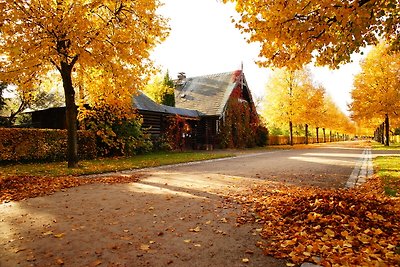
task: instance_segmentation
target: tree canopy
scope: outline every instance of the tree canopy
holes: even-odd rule
[[[327,65],[335,69],[341,63],[350,62],[350,55],[355,52],[360,52],[360,48],[376,43],[381,39],[386,39],[391,45],[393,49],[400,49],[399,37],[400,31],[400,2],[396,0],[379,1],[371,0],[358,0],[354,1],[332,0],[265,1],[253,0],[223,0],[223,2],[235,2],[237,11],[241,18],[236,21],[236,25],[246,37],[249,42],[257,42],[261,44],[259,65],[264,66],[272,66],[281,67],[286,66],[292,69],[298,69],[315,59],[318,65]]]
[[[175,94],[174,96],[175,85],[173,81],[170,77],[168,70],[163,77],[159,75],[154,76],[152,80],[144,87],[144,91],[151,99],[160,104],[163,104],[169,106],[175,106]]]
[[[165,19],[157,14],[157,10],[160,5],[159,0],[139,0],[135,1],[119,0],[58,0],[54,1],[26,0],[1,0],[0,5],[1,10],[0,17],[0,80],[7,83],[12,83],[25,90],[37,90],[46,74],[57,69],[64,89],[67,113],[68,141],[68,159],[70,167],[77,166],[77,156],[75,88],[79,89],[80,97],[90,104],[104,103],[122,105],[130,103],[132,94],[137,88],[141,88],[145,83],[144,78],[151,69],[151,63],[149,57],[150,50],[167,36],[168,29]]]
[[[362,71],[355,77],[354,84],[354,88],[351,93],[354,102],[351,105],[352,116],[354,120],[365,127],[377,127],[382,121],[387,119],[388,125],[390,117],[394,125],[399,125],[400,93],[400,53],[391,51],[386,43],[382,43],[371,50],[361,65]],[[389,125],[385,126],[389,129]]]
[[[313,126],[316,128],[321,128],[339,131],[342,133],[351,133],[354,129],[348,117],[342,112],[337,107],[326,93],[324,88],[315,84],[311,78],[311,74],[307,69],[303,69],[294,71],[286,68],[282,68],[274,71],[266,88],[266,92],[264,104],[263,117],[266,118],[268,126],[279,127],[289,125],[289,133],[292,139],[292,126],[305,126],[307,137],[308,126]]]

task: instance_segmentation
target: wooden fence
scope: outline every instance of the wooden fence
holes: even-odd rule
[[[390,136],[390,142],[393,143],[400,143],[400,135],[392,135],[394,136]]]
[[[309,137],[308,139],[308,143],[310,144],[315,143],[334,142],[348,140],[348,138],[347,137],[343,137],[331,136],[327,135],[324,140],[323,136],[318,138],[318,141],[316,137]],[[268,138],[268,145],[288,145],[289,143],[289,136],[277,135],[279,136],[271,136],[271,134]],[[293,144],[305,144],[306,137],[302,136],[293,136]]]

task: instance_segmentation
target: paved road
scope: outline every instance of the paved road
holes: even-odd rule
[[[310,185],[328,188],[335,188],[344,187],[356,165],[365,155],[363,154],[364,148],[357,145],[357,142],[348,142],[344,143],[324,144],[320,146],[303,149],[266,151],[250,154],[246,154],[233,158],[216,160],[191,164],[183,164],[179,166],[169,166],[147,170],[151,173],[157,170],[163,170],[172,173],[199,174],[208,175],[216,174],[223,175],[290,183],[300,185]]]
[[[240,206],[224,201],[224,195],[245,192],[255,183],[262,181],[281,182],[312,185],[324,187],[344,187],[349,177],[362,156],[363,149],[354,143],[324,145],[318,148],[281,151],[259,152],[255,154],[244,154],[235,158],[141,170],[144,176],[139,183],[109,185],[95,184],[73,188],[47,196],[16,202],[0,204],[0,266],[128,266],[270,266],[282,267],[287,266],[284,261],[265,256],[255,245],[259,238],[257,229],[260,225],[245,225],[238,228],[235,224],[237,215],[240,211]],[[248,259],[250,263],[244,263],[242,259]]]

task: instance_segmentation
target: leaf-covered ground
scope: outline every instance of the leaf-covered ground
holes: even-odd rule
[[[238,219],[239,223],[254,222],[261,224],[260,233],[264,241],[257,244],[268,255],[289,260],[288,266],[295,266],[304,262],[312,262],[324,266],[400,266],[400,202],[398,198],[385,197],[382,193],[382,185],[379,178],[373,178],[361,187],[355,189],[323,190],[318,188],[287,186],[277,186],[273,188],[260,185],[254,188],[251,195],[239,197],[240,202],[244,204],[244,215]]]
[[[399,198],[387,197],[382,194],[382,185],[379,178],[373,178],[362,186],[355,189],[324,190],[319,188],[278,185],[271,186],[257,185],[248,196],[235,196],[244,206],[243,215],[237,219],[239,223],[255,222],[261,224],[259,231],[263,241],[256,244],[268,255],[289,260],[288,266],[295,266],[304,262],[313,262],[323,266],[400,266],[400,203]],[[69,177],[59,177],[55,178],[26,176],[22,177],[9,177],[0,179],[0,202],[16,201],[39,196],[48,195],[67,188],[94,183],[126,183],[138,181],[138,175],[134,176],[96,178],[92,179]]]
[[[86,184],[99,183],[113,184],[116,183],[129,183],[138,181],[138,175],[131,175],[129,176],[119,176],[113,177],[91,178],[61,177],[46,177],[24,176],[13,176],[4,178],[0,177],[0,203],[4,202],[15,201],[41,196],[48,195],[61,190]]]

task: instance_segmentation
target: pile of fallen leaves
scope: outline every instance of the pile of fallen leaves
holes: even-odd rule
[[[382,187],[379,178],[374,178],[359,188],[331,190],[316,188],[288,186],[280,186],[272,188],[267,186],[257,186],[250,195],[240,198],[241,202],[245,204],[244,215],[238,219],[238,223],[245,223],[249,221],[255,221],[263,225],[260,234],[264,240],[257,245],[268,255],[289,260],[288,266],[293,266],[306,262],[312,262],[324,266],[400,266],[400,202],[398,198],[385,197],[381,192]]]
[[[64,189],[87,184],[100,183],[112,184],[117,183],[129,183],[138,181],[138,175],[130,175],[128,176],[118,176],[97,178],[61,177],[46,177],[24,176],[0,177],[0,203],[4,202],[15,201],[41,196],[53,194],[53,193]]]

